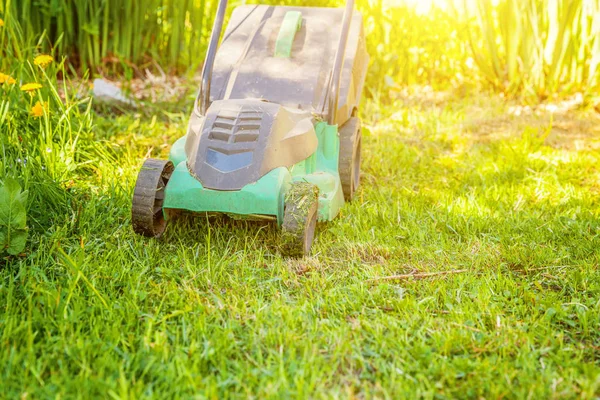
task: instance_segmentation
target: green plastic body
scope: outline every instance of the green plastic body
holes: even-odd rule
[[[319,200],[318,217],[320,221],[329,221],[336,217],[344,203],[344,199],[338,170],[339,140],[337,126],[319,122],[315,126],[318,142],[317,150],[311,156],[289,168],[281,167],[274,169],[255,182],[244,186],[241,190],[231,191],[224,191],[207,189],[189,173],[184,149],[185,137],[180,138],[172,147],[169,158],[176,167],[165,189],[164,209],[175,209],[196,212],[219,212],[247,218],[269,216],[276,218],[280,225],[283,221],[285,195],[292,182],[303,181],[315,184],[319,189]]]

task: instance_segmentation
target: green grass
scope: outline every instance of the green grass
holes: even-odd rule
[[[364,2],[371,61],[363,110],[363,179],[356,203],[346,206],[335,222],[319,225],[314,256],[300,260],[286,260],[279,255],[279,233],[273,225],[198,216],[184,216],[158,241],[134,236],[130,220],[131,196],[137,173],[146,156],[166,158],[171,144],[184,133],[195,93],[192,87],[177,103],[146,103],[143,108],[122,113],[91,103],[84,83],[57,82],[56,76],[71,77],[60,57],[44,71],[30,62],[43,46],[34,38],[22,39],[12,17],[0,31],[0,43],[11,49],[0,57],[0,71],[15,78],[16,85],[0,84],[0,181],[13,176],[27,191],[28,244],[22,255],[8,256],[0,250],[0,398],[183,398],[198,397],[313,398],[317,397],[446,398],[598,398],[600,386],[600,116],[587,108],[549,113],[538,107],[531,112],[492,93],[477,93],[478,72],[465,66],[468,42],[460,40],[466,33],[434,13],[417,18],[400,7],[384,14],[405,19],[377,23],[383,2]],[[420,279],[382,279],[398,274],[447,273]],[[36,101],[48,103],[48,112],[38,119],[29,114]],[[32,97],[18,90],[27,81],[44,85]],[[429,87],[397,87],[408,82],[451,91],[435,92]]]
[[[561,129],[547,129],[553,124],[576,124],[594,117],[586,111],[534,119],[506,117],[507,106],[492,97],[472,97],[467,100],[431,101],[411,94],[386,107],[370,99],[364,103],[364,174],[358,201],[346,207],[336,221],[319,226],[314,256],[303,260],[285,260],[278,253],[278,232],[274,226],[219,218],[185,217],[170,227],[162,240],[150,240],[133,235],[130,224],[130,202],[137,171],[146,155],[165,156],[169,146],[185,131],[186,113],[156,112],[157,118],[132,114],[94,118],[92,133],[80,145],[100,140],[108,155],[96,158],[93,166],[77,169],[56,185],[68,204],[42,218],[44,205],[33,200],[29,250],[20,257],[6,258],[0,272],[0,392],[3,396],[148,398],[185,397],[345,397],[592,398],[600,395],[600,275],[600,223],[598,125],[579,131],[588,147],[576,150],[558,138]],[[467,272],[418,280],[387,281],[376,278],[396,274],[460,270]]]

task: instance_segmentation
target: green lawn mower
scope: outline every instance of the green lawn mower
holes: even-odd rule
[[[310,253],[317,221],[329,221],[336,217],[345,201],[351,201],[359,184],[361,151],[361,121],[356,117],[368,64],[361,14],[353,12],[354,0],[347,1],[345,9],[249,5],[240,6],[234,9],[220,47],[219,43],[228,1],[220,0],[202,72],[201,85],[186,135],[173,144],[168,160],[149,159],[144,162],[135,185],[132,209],[133,228],[136,233],[157,238],[164,232],[168,220],[181,211],[201,213],[225,213],[235,218],[272,219],[282,228],[282,253],[291,256],[302,256]]]

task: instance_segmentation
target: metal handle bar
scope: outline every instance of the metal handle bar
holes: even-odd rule
[[[354,0],[347,0],[343,18],[342,29],[340,33],[340,37],[338,47],[336,52],[335,61],[331,75],[331,79],[329,83],[328,96],[328,114],[327,121],[329,125],[334,125],[336,122],[342,71],[345,55],[346,48],[353,11],[354,5]]]
[[[210,103],[210,91],[211,81],[215,58],[218,47],[218,43],[220,38],[228,0],[219,0],[218,8],[216,17],[214,21],[213,27],[207,52],[201,75],[201,84],[197,100],[197,104],[201,115],[205,115]]]

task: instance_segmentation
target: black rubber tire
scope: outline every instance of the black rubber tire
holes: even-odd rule
[[[318,188],[313,184],[305,182],[294,183],[286,195],[284,213],[284,218],[282,228],[282,254],[291,257],[302,257],[310,254],[311,248],[313,243],[317,222],[318,200]]]
[[[339,129],[340,147],[338,167],[344,196],[345,200],[349,202],[353,200],[355,193],[359,186],[360,182],[361,148],[362,137],[361,132],[361,120],[357,117],[352,117]]]
[[[166,229],[167,221],[164,216],[163,209],[164,195],[164,191],[174,169],[174,167],[171,161],[154,159],[150,158],[145,161],[138,175],[132,201],[132,224],[134,232],[143,236],[159,238]]]

